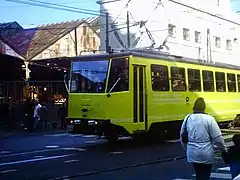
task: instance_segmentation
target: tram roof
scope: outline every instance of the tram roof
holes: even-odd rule
[[[223,68],[231,69],[240,70],[240,66],[224,63],[219,62],[211,63],[204,60],[189,58],[181,56],[171,54],[157,51],[141,49],[139,50],[129,50],[122,52],[118,52],[110,54],[106,53],[101,54],[83,55],[75,57],[74,57],[73,61],[89,60],[100,59],[105,59],[128,56],[132,56],[149,58],[163,60],[168,60],[177,62],[181,62],[195,64],[207,66]]]

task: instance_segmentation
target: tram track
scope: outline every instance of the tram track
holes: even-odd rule
[[[181,160],[186,158],[186,156],[184,155],[182,156],[176,156],[164,158],[158,158],[154,160],[137,163],[123,166],[111,168],[102,169],[93,171],[90,171],[79,173],[74,174],[70,175],[63,176],[51,178],[47,179],[50,180],[62,180],[66,179],[82,177],[91,176],[93,175],[106,173],[111,172],[119,171],[131,168],[135,168],[143,166],[145,166],[153,164],[164,163],[168,162]]]

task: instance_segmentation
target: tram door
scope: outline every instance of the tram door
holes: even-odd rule
[[[133,120],[134,124],[138,124],[139,126],[138,130],[147,130],[148,126],[147,119],[147,102],[146,83],[146,70],[145,66],[135,65],[133,65],[133,117],[134,115]]]

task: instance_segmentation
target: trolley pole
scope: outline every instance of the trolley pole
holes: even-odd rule
[[[76,56],[78,56],[78,52],[77,41],[77,29],[76,27],[74,31],[75,35],[75,38],[74,42],[75,48],[75,52]]]
[[[128,48],[130,48],[130,32],[129,19],[129,11],[127,11],[127,40]]]
[[[110,53],[109,38],[109,14],[107,11],[106,16],[106,38],[105,42],[106,48],[106,53]]]

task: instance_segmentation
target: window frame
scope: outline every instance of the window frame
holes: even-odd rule
[[[113,86],[109,87],[110,83],[109,84],[110,80],[111,76],[112,78],[111,74],[112,70],[111,72],[112,68],[112,64],[114,60],[118,60],[123,59],[128,61],[128,75],[127,73],[128,77],[128,82],[127,86],[128,84],[128,88],[127,90],[119,91],[115,91],[115,89],[114,87],[112,91],[111,92],[111,93],[126,92],[130,91],[130,79],[129,81],[130,75],[130,58],[128,57],[119,57],[115,58],[111,58],[109,59],[110,63],[108,64],[110,64],[109,69],[109,73],[107,77],[107,85],[106,92],[109,92],[110,88]],[[112,84],[113,85],[115,83]]]
[[[237,92],[236,79],[236,75],[233,73],[227,73],[227,83],[228,92]],[[230,76],[228,75],[234,75],[234,82],[231,84],[235,84],[235,91],[229,91],[229,82],[228,81],[232,79],[229,79]]]
[[[176,38],[176,25],[170,24],[168,24],[168,35],[173,38]]]
[[[186,72],[184,67],[177,67],[171,66],[170,68],[171,86],[172,91],[181,92],[186,92],[187,91],[186,78]],[[179,79],[176,77],[177,78],[173,77],[173,69],[180,69],[177,71],[179,75],[179,70],[182,69],[184,73],[184,77],[180,79],[184,80],[183,86],[184,84],[184,90],[174,90],[173,84],[174,85],[173,81]]]
[[[201,32],[200,31],[196,31],[194,32],[195,38],[195,43],[201,44]],[[198,38],[197,39],[197,37],[198,37]]]
[[[192,40],[191,39],[190,34],[190,29],[186,28],[183,28],[183,40],[188,41]]]
[[[202,87],[204,93],[205,92],[215,92],[215,87],[214,82],[215,84],[214,72],[209,70],[202,70],[202,75],[203,89]],[[209,82],[207,83],[211,82],[213,90],[205,90],[205,82]],[[206,80],[205,76],[204,78],[205,73],[203,72],[207,72],[207,75],[209,78],[208,74],[210,73],[212,75],[212,79],[210,80]]]
[[[217,71],[215,71],[215,81],[216,91],[219,92],[227,92],[226,89],[227,89],[226,84],[226,75],[225,77],[226,73]],[[225,81],[219,80],[217,78],[217,74],[223,74],[224,76],[224,80]],[[217,86],[219,86],[218,83],[223,83],[224,82],[224,90],[222,91],[218,90],[221,89]]]
[[[151,88],[152,86],[152,91],[161,92],[169,92],[170,90],[170,84],[169,79],[170,81],[169,75],[169,71],[168,66],[165,65],[151,64],[150,68],[151,72],[151,81],[152,83]],[[162,68],[166,68],[167,72],[166,70],[167,75],[167,79],[164,80],[168,82],[168,89],[166,90],[157,90],[153,88],[153,83],[154,79],[153,81],[154,76],[152,75],[154,67],[155,66],[156,67],[157,66]],[[158,83],[160,82],[158,81],[157,81]]]
[[[199,69],[195,69],[189,68],[187,69],[188,79],[188,91],[191,92],[201,92],[202,91],[201,78],[201,71]],[[190,90],[190,82],[191,84],[190,80],[194,80],[195,82],[198,81],[200,86],[200,90],[196,91],[197,90]],[[198,72],[199,74],[199,79],[195,79],[195,77],[191,79],[190,77],[189,79],[189,73],[190,69],[192,71]],[[194,74],[196,74],[195,72]]]

